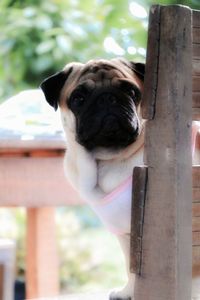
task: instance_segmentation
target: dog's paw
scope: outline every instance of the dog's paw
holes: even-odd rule
[[[125,292],[127,291],[121,290],[119,291],[115,291],[111,292],[110,297],[109,295],[109,300],[135,300],[127,293]]]

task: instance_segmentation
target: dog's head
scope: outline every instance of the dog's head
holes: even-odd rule
[[[43,81],[41,87],[45,95],[47,102],[56,109],[60,106],[65,131],[70,134],[71,132],[75,137],[76,141],[90,151],[100,148],[106,149],[110,151],[122,149],[135,142],[140,134],[141,130],[140,101],[143,87],[144,71],[144,64],[130,62],[123,59],[116,59],[109,60],[92,60],[85,64],[75,63],[70,63],[61,71]]]

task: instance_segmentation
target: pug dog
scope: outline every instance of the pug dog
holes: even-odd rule
[[[64,69],[43,81],[41,87],[47,101],[55,110],[59,107],[63,126],[66,136],[66,153],[64,161],[64,169],[68,180],[81,196],[92,208],[97,214],[108,229],[115,233],[118,238],[126,259],[128,278],[128,282],[122,290],[114,291],[110,294],[109,300],[133,300],[135,275],[129,272],[130,229],[131,209],[132,174],[134,166],[143,165],[144,123],[141,114],[141,97],[143,90],[143,85],[145,69],[145,65],[141,63],[136,63],[119,58],[109,60],[92,60],[84,64],[75,62],[67,64]]]

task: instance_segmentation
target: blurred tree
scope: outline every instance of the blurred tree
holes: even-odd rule
[[[67,63],[71,61],[80,61],[84,62],[92,58],[111,58],[115,56],[125,56],[130,59],[137,60],[145,60],[146,33],[148,24],[148,13],[149,6],[154,2],[151,0],[134,1],[128,0],[94,0],[96,1],[86,0],[82,1],[76,0],[51,0],[47,1],[35,0],[1,0],[0,5],[0,28],[1,32],[0,41],[0,100],[4,100],[18,91],[27,88],[34,88],[38,86],[42,79],[60,69]],[[193,8],[200,8],[199,0],[179,0],[179,3],[187,5]],[[177,4],[176,0],[160,0],[159,4]]]

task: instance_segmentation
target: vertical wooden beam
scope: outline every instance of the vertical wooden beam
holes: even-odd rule
[[[147,183],[147,167],[135,167],[133,171],[133,194],[131,214],[132,218],[131,219],[131,234],[130,257],[130,272],[140,275],[141,273],[142,251],[142,244],[143,226],[144,222],[145,204],[146,193]]]
[[[158,79],[158,60],[159,50],[160,44],[159,46],[160,26],[160,5],[153,5],[151,8],[151,12],[149,16],[148,39],[147,43],[147,47],[148,51],[147,52],[144,83],[145,87],[143,94],[142,105],[142,114],[144,119],[153,119],[155,112],[156,93],[157,89]],[[148,105],[146,104],[148,100]]]
[[[58,265],[57,248],[56,238],[55,221],[55,209],[50,207],[43,208],[31,208],[27,209],[27,220],[26,253],[26,267],[27,265],[26,274],[26,297],[30,299],[42,297],[50,297],[58,295],[59,291]]]
[[[145,147],[146,151],[146,159],[145,163],[148,167],[148,183],[143,230],[141,276],[136,276],[134,296],[136,300],[191,300],[192,232],[192,185],[191,137],[192,99],[192,72],[191,9],[181,6],[160,7],[160,27],[158,65],[158,77],[154,119],[147,122]]]
[[[193,120],[200,120],[200,11],[197,11],[193,10],[193,16],[192,20],[193,30]]]
[[[194,137],[192,137],[196,140],[192,142],[196,145],[195,150],[193,154],[193,161],[196,165],[197,166],[193,166],[193,208],[192,206],[193,212],[193,217],[192,222],[193,226],[192,230],[193,242],[193,257],[192,274],[193,278],[194,290],[197,286],[197,292],[198,290],[199,281],[200,275],[200,134],[195,132],[195,127],[199,128],[197,123],[195,122],[193,126],[194,126]],[[194,284],[196,280],[197,284]],[[199,15],[200,17],[200,12]]]

